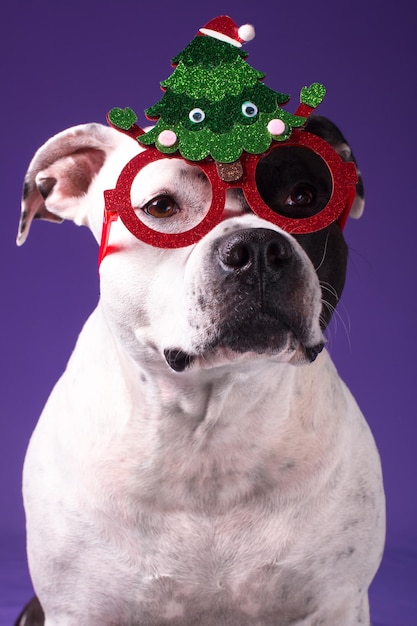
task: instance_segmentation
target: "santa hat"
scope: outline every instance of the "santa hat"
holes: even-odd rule
[[[236,24],[229,16],[219,16],[208,22],[204,27],[199,30],[199,34],[207,35],[241,48],[242,43],[252,40],[256,34],[253,26],[249,24],[246,24],[239,27]]]

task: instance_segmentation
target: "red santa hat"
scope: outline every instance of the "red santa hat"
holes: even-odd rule
[[[239,27],[236,24],[229,16],[219,16],[208,22],[204,27],[199,30],[199,34],[207,35],[241,48],[242,43],[252,40],[256,34],[253,26],[249,24],[246,24]]]

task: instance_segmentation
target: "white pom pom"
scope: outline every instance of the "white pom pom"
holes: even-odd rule
[[[244,41],[251,41],[255,36],[255,31],[254,27],[250,24],[246,24],[239,27],[238,32],[239,38]]]

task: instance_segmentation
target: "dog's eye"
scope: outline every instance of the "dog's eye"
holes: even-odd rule
[[[311,185],[307,183],[299,183],[294,185],[285,201],[285,205],[290,206],[305,207],[310,205],[315,202],[316,198],[316,192],[315,188]]]
[[[172,216],[176,214],[179,210],[178,206],[173,199],[169,196],[159,196],[146,204],[143,208],[144,212],[149,215],[156,218],[167,218]]]
[[[191,110],[189,114],[189,118],[192,122],[197,123],[198,123],[202,122],[205,118],[205,112],[200,108],[195,108]]]
[[[258,112],[258,108],[257,107],[254,103],[249,101],[245,101],[242,105],[242,112],[244,116],[248,118],[252,118],[256,116]]]

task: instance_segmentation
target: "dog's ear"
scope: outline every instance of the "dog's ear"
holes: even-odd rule
[[[363,212],[365,203],[364,198],[364,188],[361,174],[352,151],[348,143],[339,129],[333,122],[324,117],[316,115],[312,115],[308,120],[305,128],[307,131],[319,136],[329,143],[337,152],[344,161],[350,161],[355,163],[358,177],[358,182],[356,186],[356,196],[350,212],[350,216],[356,218],[360,218]]]
[[[23,244],[27,237],[33,219],[42,219],[57,222],[69,219],[80,225],[87,225],[86,205],[80,201],[87,192],[93,179],[105,162],[107,157],[118,146],[120,133],[112,129],[99,124],[87,124],[73,127],[58,134],[51,138],[37,151],[30,164],[25,179],[20,220],[17,239],[17,245]]]

